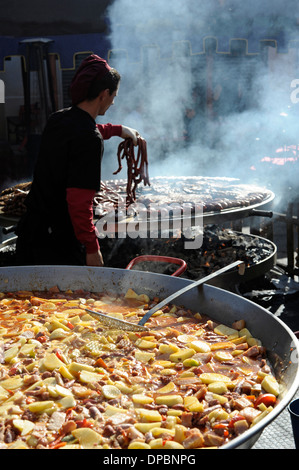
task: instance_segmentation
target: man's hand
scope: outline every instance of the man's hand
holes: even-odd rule
[[[126,138],[131,138],[133,141],[135,147],[137,144],[137,140],[140,136],[139,132],[136,130],[122,125],[122,132],[121,137],[125,139]]]
[[[95,266],[99,267],[104,266],[104,263],[102,255],[100,250],[96,251],[98,252],[92,253],[87,253],[86,256],[86,265],[89,266]]]

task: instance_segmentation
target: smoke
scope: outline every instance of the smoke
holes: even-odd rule
[[[257,180],[283,192],[283,185],[296,184],[293,168],[278,168],[271,165],[271,171],[260,162],[265,155],[273,156],[278,148],[297,144],[297,119],[298,109],[291,102],[291,81],[296,78],[299,64],[295,49],[288,46],[298,39],[296,18],[299,13],[299,4],[294,0],[288,1],[288,18],[286,18],[286,4],[281,0],[241,2],[236,0],[150,0],[114,0],[108,11],[110,26],[111,53],[109,59],[110,65],[118,69],[122,76],[120,88],[114,107],[110,109],[106,117],[110,122],[119,123],[136,128],[147,139],[150,176],[165,175],[196,175],[237,177],[248,182]],[[109,179],[116,168],[115,153],[115,142],[106,142],[105,147],[105,158],[103,166],[103,177]],[[268,48],[264,42],[265,39],[270,40]],[[244,41],[230,40],[243,37]]]

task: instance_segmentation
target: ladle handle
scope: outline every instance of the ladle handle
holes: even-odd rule
[[[188,284],[188,285],[172,294],[157,304],[146,313],[141,319],[138,323],[140,325],[144,325],[146,322],[155,312],[163,307],[179,296],[192,289],[227,271],[237,266],[239,266],[244,263],[241,261],[236,261],[220,269],[213,273],[192,283]]]

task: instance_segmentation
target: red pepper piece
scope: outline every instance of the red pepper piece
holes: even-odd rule
[[[82,420],[75,421],[76,424],[78,428],[85,427],[85,428],[89,427],[87,428],[91,428],[93,427],[93,423],[89,421],[85,418]]]
[[[256,407],[263,403],[266,407],[271,406],[275,404],[276,402],[276,396],[272,394],[268,393],[267,394],[263,394],[261,395],[255,400],[254,405]]]
[[[41,336],[36,337],[36,341],[37,340],[41,343],[43,343],[47,341],[47,337],[45,335],[41,335]]]
[[[233,428],[235,423],[236,422],[240,420],[245,420],[244,416],[240,415],[235,415],[230,421],[228,425],[228,428]]]

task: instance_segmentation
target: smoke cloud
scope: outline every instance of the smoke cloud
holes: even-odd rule
[[[171,1],[161,0],[115,0],[109,9],[111,52],[108,62],[121,73],[122,79],[118,97],[105,118],[114,123],[119,123],[136,128],[147,141],[148,149],[150,177],[161,175],[196,175],[237,177],[246,182],[261,182],[270,186],[275,191],[283,191],[282,185],[296,185],[297,179],[294,175],[294,164],[275,165],[264,160],[264,156],[273,159],[278,156],[297,158],[297,136],[299,104],[294,105],[291,100],[291,81],[299,77],[298,32],[299,4],[294,0],[288,1],[288,19],[285,10],[285,2],[268,0],[262,2],[254,0],[249,3],[235,0],[175,0]],[[105,143],[105,159],[103,163],[103,177],[109,179],[116,168],[115,151],[115,141]]]

